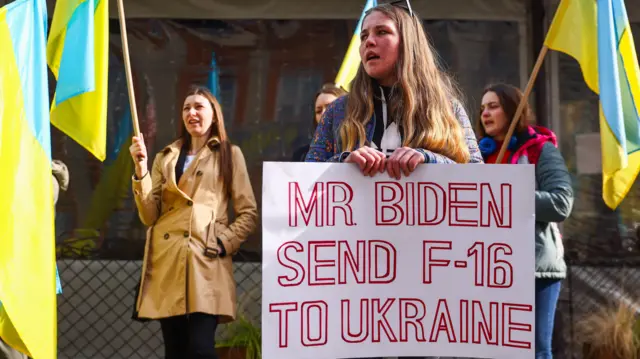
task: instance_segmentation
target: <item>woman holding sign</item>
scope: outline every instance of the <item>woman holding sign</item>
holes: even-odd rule
[[[399,179],[401,175],[408,176],[420,163],[481,163],[482,159],[468,117],[459,101],[452,81],[437,65],[434,51],[426,36],[419,15],[396,3],[376,6],[367,12],[362,23],[360,52],[361,64],[351,85],[351,92],[331,104],[319,122],[305,162],[352,162],[357,164],[365,175],[374,175],[379,172],[387,171],[390,176]]]
[[[391,177],[400,179],[402,175],[408,176],[422,163],[482,163],[482,158],[478,148],[476,138],[467,115],[459,100],[452,80],[439,68],[434,51],[427,38],[419,15],[413,12],[407,3],[397,2],[379,5],[366,12],[360,32],[360,51],[361,63],[351,86],[350,93],[334,101],[328,108],[319,123],[306,158],[306,162],[339,162],[356,163],[365,175],[372,176],[386,171]]]
[[[536,179],[535,205],[536,209],[535,237],[536,259],[536,303],[535,342],[536,359],[552,358],[551,347],[555,310],[560,291],[561,280],[566,277],[566,265],[563,257],[564,253],[561,237],[556,223],[564,221],[570,214],[573,203],[573,195],[571,179],[563,158],[557,147],[555,134],[548,129],[538,126],[529,126],[533,121],[533,114],[527,102],[501,163],[506,164],[535,164]],[[480,149],[486,163],[496,163],[499,152],[519,103],[524,100],[522,92],[518,88],[504,84],[489,85],[484,92],[477,129]]]
[[[257,226],[257,206],[242,152],[238,147],[230,144],[224,125],[221,106],[207,88],[195,87],[188,92],[182,108],[182,137],[156,155],[150,175],[147,169],[147,152],[142,137],[134,137],[130,150],[135,163],[135,174],[133,178],[133,192],[141,221],[148,226],[140,289],[136,305],[139,318],[159,319],[165,345],[165,358],[216,358],[214,337],[217,325],[234,319],[236,310],[235,289],[231,257]],[[235,220],[230,222],[228,213],[229,201],[233,203]]]

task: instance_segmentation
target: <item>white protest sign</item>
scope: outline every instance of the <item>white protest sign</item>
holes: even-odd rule
[[[534,167],[530,165],[422,165],[409,177],[396,180],[383,173],[372,178],[363,176],[355,164],[303,163],[265,163],[263,181],[263,240],[262,353],[264,359],[324,359],[399,356],[448,356],[481,358],[528,359],[534,356],[535,247],[534,240]]]

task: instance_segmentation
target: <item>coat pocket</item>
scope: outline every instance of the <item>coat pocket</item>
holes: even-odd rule
[[[558,227],[557,223],[553,222],[551,223],[550,224],[550,228],[556,249],[556,260],[558,261],[563,259],[564,257],[564,247],[562,239],[562,236]]]
[[[207,227],[207,231],[205,241],[204,253],[206,257],[211,258],[218,258],[219,254],[218,247],[221,246],[218,242],[218,238],[220,233],[221,233],[220,229],[221,225],[219,221],[216,221],[214,216]]]

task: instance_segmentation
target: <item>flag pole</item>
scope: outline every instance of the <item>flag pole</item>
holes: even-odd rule
[[[130,61],[126,27],[123,0],[117,0],[119,17],[121,37],[123,53],[123,60],[125,67],[126,77],[129,97],[130,103],[133,127],[135,136],[140,137],[140,131],[136,107],[135,91],[134,91],[131,67]]]
[[[535,81],[548,51],[548,47],[544,44],[539,54],[527,84],[522,98],[519,103],[516,111],[500,150],[496,163],[501,163],[511,138],[524,109],[525,104],[527,103]]]

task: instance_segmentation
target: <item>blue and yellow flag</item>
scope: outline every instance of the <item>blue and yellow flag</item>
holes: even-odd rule
[[[575,58],[579,63],[586,83],[600,98],[600,125],[603,173],[603,199],[610,208],[616,209],[631,188],[640,170],[640,71],[630,26],[623,0],[564,0],[560,3],[544,44],[551,49],[563,52]]]
[[[220,91],[221,91],[220,86],[220,70],[216,58],[215,52],[213,52],[207,84],[209,89],[216,98],[221,102]]]
[[[361,63],[359,52],[360,42],[360,34],[365,14],[368,10],[376,6],[377,6],[377,0],[367,0],[366,4],[363,10],[351,41],[336,78],[335,81],[336,86],[349,90],[351,82],[354,78]]]
[[[108,0],[57,0],[47,47],[47,62],[57,80],[56,92],[51,108],[51,123],[73,139],[102,161],[106,158],[108,60]]]
[[[2,168],[0,179],[0,299],[2,303],[0,310],[0,337],[11,346],[36,359],[56,358],[57,321],[56,316],[56,287],[54,237],[54,224],[48,86],[46,55],[46,41],[47,17],[45,0],[17,0],[0,9],[0,126],[0,161]]]

